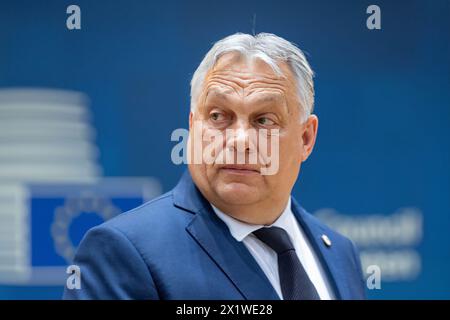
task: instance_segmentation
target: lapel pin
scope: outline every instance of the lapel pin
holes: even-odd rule
[[[332,243],[330,239],[329,239],[327,235],[323,234],[321,237],[324,243],[327,247],[331,247]]]

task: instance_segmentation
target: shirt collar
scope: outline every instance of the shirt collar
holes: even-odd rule
[[[211,204],[212,207],[217,216],[227,225],[232,236],[238,241],[242,241],[249,235],[253,232],[257,230],[267,226],[261,225],[249,224],[238,220],[223,212]],[[268,227],[275,226],[279,227],[283,229],[289,234],[292,239],[293,235],[293,227],[292,222],[294,217],[294,223],[295,219],[291,209],[291,199],[289,196],[288,202],[285,208],[282,213],[275,222]]]

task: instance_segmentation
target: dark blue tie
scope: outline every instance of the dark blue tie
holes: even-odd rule
[[[287,233],[284,229],[277,227],[270,227],[268,228],[262,228],[253,232],[256,237],[266,244],[276,252],[278,256],[278,269],[282,294],[284,300],[321,300],[314,286],[299,260],[294,247]]]

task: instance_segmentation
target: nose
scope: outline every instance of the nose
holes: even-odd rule
[[[247,121],[242,120],[236,122],[234,126],[227,129],[226,136],[226,146],[228,150],[234,153],[235,160],[237,164],[242,164],[246,163],[246,157],[250,157],[253,158],[253,155],[256,155],[256,138],[257,140],[255,128],[254,130]]]

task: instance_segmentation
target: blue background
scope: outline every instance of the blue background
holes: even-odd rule
[[[294,194],[309,211],[330,207],[349,214],[370,213],[391,213],[403,206],[420,208],[425,216],[423,241],[419,249],[423,260],[422,273],[416,281],[383,286],[383,290],[369,293],[373,298],[450,298],[450,8],[449,0],[417,1],[219,1],[0,1],[0,87],[26,86],[70,89],[85,92],[90,98],[105,176],[153,176],[159,179],[165,192],[173,187],[185,168],[171,164],[170,153],[174,143],[169,140],[173,129],[188,126],[189,100],[189,81],[198,64],[213,42],[234,32],[272,32],[296,43],[305,51],[316,74],[316,112],[320,120],[318,141],[313,155],[303,167]],[[366,8],[371,4],[380,5],[382,17],[382,29],[373,31],[366,29]],[[82,30],[70,31],[66,28],[66,7],[71,4],[80,5]],[[38,298],[59,298],[53,288],[36,288],[28,295]],[[0,291],[0,298],[16,297],[13,290]]]

